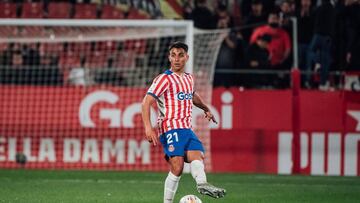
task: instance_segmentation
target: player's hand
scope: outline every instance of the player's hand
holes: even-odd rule
[[[205,114],[205,118],[208,119],[209,122],[210,120],[217,124],[218,124],[218,123],[213,114],[209,111],[204,111]]]
[[[155,147],[157,144],[158,137],[154,129],[152,128],[146,128],[145,131],[145,137],[151,144],[152,142]]]

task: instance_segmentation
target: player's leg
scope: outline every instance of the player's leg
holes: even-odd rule
[[[178,187],[178,185],[182,172],[184,164],[184,157],[178,156],[172,156],[174,157],[169,157],[168,163],[170,164],[170,171],[165,181],[164,190],[164,203],[173,203],[173,200]]]
[[[186,161],[190,163],[190,171],[192,176],[198,185],[199,184],[206,183],[207,181],[204,164],[203,165],[204,154],[202,151],[194,150],[190,150],[186,152]]]
[[[184,153],[185,155],[184,148],[186,141],[187,143],[187,138],[181,135],[183,131],[180,129],[176,129],[167,132],[160,136],[160,140],[162,144],[164,152],[166,156],[167,160],[170,165],[170,171],[165,181],[164,192],[164,203],[172,203],[176,192],[181,175],[183,170],[184,164]]]
[[[204,164],[203,163],[204,155],[202,151],[196,150],[190,150],[186,152],[187,158],[187,160],[190,164],[190,169],[192,176],[195,180],[197,184],[197,189],[199,193],[210,196],[215,198],[219,198],[225,196],[226,192],[226,190],[222,188],[217,187],[208,183],[207,181]]]
[[[203,194],[208,195],[215,198],[219,198],[224,196],[226,192],[225,189],[213,186],[207,182],[206,177],[205,169],[203,161],[204,159],[204,150],[203,146],[201,142],[197,137],[192,130],[189,129],[188,134],[189,132],[189,140],[185,148],[186,154],[186,161],[190,163],[190,169],[191,173],[197,184],[197,189],[199,193]]]

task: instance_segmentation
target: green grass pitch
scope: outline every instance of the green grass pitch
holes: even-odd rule
[[[106,202],[129,203],[162,203],[163,181],[167,173],[135,172],[95,171],[64,171],[42,170],[10,170],[0,169],[0,202],[45,202]],[[178,203],[179,199],[186,194],[196,194],[205,203],[273,203],[312,202],[317,203],[322,202],[326,203],[337,202],[360,202],[360,177],[334,177],[288,176],[244,174],[208,174],[208,178],[209,182],[227,189],[227,195],[221,199],[215,199],[197,194],[195,188],[195,184],[190,174],[185,174],[181,177],[179,188],[174,203]]]

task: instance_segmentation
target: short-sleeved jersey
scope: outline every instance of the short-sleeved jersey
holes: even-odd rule
[[[152,96],[157,100],[158,108],[160,113],[158,118],[158,122],[160,133],[161,134],[173,129],[181,129],[179,128],[187,129],[191,128],[192,116],[192,107],[193,103],[192,100],[194,92],[194,80],[192,75],[188,73],[184,73],[181,77],[170,70],[169,69],[155,78],[147,93]]]

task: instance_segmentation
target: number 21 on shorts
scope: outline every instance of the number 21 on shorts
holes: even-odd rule
[[[177,132],[173,132],[175,133],[170,133],[166,135],[167,140],[167,144],[170,144],[174,142],[175,139],[175,143],[176,142],[180,141],[178,140],[178,136]]]

